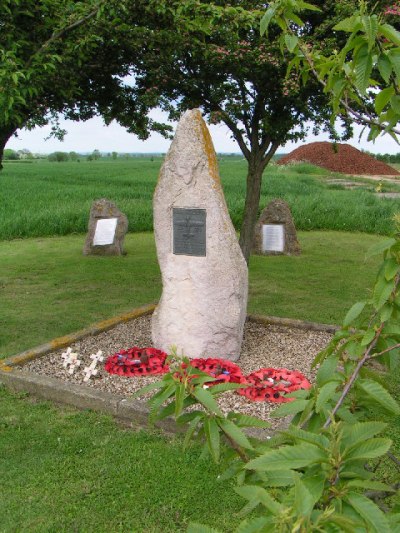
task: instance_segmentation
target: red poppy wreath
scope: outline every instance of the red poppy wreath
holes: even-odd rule
[[[242,389],[238,389],[237,393],[244,396],[253,401],[264,401],[280,403],[293,401],[293,398],[287,398],[285,394],[301,389],[308,389],[312,386],[304,375],[297,371],[291,371],[285,368],[263,368],[246,376],[246,380],[250,386]]]
[[[107,358],[104,369],[111,374],[115,374],[128,377],[133,376],[162,374],[169,371],[169,367],[165,363],[167,355],[165,352],[152,348],[138,348],[136,346],[127,350],[122,350]]]

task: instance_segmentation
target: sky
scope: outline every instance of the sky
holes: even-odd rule
[[[56,151],[74,151],[84,153],[97,149],[102,152],[141,153],[163,153],[167,151],[171,141],[163,138],[160,134],[154,133],[145,141],[141,141],[133,134],[127,133],[126,129],[114,122],[109,126],[105,126],[101,118],[96,118],[83,122],[67,121],[61,118],[60,126],[68,131],[63,142],[55,139],[44,140],[50,133],[51,127],[47,126],[30,130],[18,130],[18,136],[10,139],[6,147],[18,150],[27,149],[34,153],[47,154]],[[387,153],[394,154],[400,152],[400,146],[388,135],[378,138],[375,143],[367,142],[365,133],[360,142],[359,138],[362,127],[355,127],[355,137],[347,142],[359,149],[367,150],[373,153]],[[210,125],[210,130],[216,151],[230,153],[240,153],[237,143],[231,139],[229,130],[224,125]],[[290,142],[278,149],[278,153],[288,153],[302,144],[318,141],[329,141],[328,133],[316,136],[309,134],[306,139],[295,144]],[[155,120],[165,120],[165,114],[160,110],[154,110],[151,115]]]

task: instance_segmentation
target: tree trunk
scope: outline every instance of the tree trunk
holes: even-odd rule
[[[263,172],[279,146],[280,142],[273,142],[266,155],[262,150],[255,152],[251,152],[248,161],[248,169],[246,187],[246,195],[243,220],[240,233],[239,243],[245,259],[248,265],[251,253],[254,235],[254,231],[257,220],[258,209],[259,205]]]
[[[257,157],[252,154],[249,161],[246,185],[246,195],[243,220],[240,233],[239,243],[246,261],[248,264],[252,248],[254,230],[257,219],[263,172],[266,165],[264,162],[261,154]]]
[[[7,127],[9,128],[3,127],[5,128],[0,129],[0,172],[3,168],[2,161],[3,161],[4,149],[8,141],[18,128],[14,127]]]

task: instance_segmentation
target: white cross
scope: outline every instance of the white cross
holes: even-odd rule
[[[92,376],[93,376],[97,375],[98,371],[96,367],[98,362],[100,362],[104,360],[104,358],[102,354],[103,353],[100,349],[96,354],[91,354],[90,357],[92,359],[92,363],[87,367],[85,367],[83,371],[85,374],[85,376],[83,380],[84,382],[88,382]]]
[[[91,364],[101,362],[104,360],[103,353],[100,349],[96,354],[94,354],[90,355],[90,357],[93,361],[93,363]]]
[[[72,348],[68,347],[66,352],[62,353],[63,365],[63,367],[67,369],[68,367],[68,372],[72,375],[74,372],[76,367],[80,366],[81,362],[82,361],[78,359],[78,354],[73,352],[72,353]]]
[[[83,380],[84,382],[88,382],[90,380],[91,376],[97,375],[98,371],[96,368],[97,361],[94,361],[89,367],[85,367],[83,371],[85,374],[85,376]]]

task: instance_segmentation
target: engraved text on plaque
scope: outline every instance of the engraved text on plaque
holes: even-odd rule
[[[93,242],[93,246],[98,246],[111,245],[114,241],[118,218],[108,218],[106,219],[98,219],[97,222]]]
[[[206,256],[206,209],[200,209],[173,208],[173,253],[177,255]]]
[[[263,251],[276,252],[283,252],[285,244],[284,225],[282,224],[264,224],[263,227]]]

